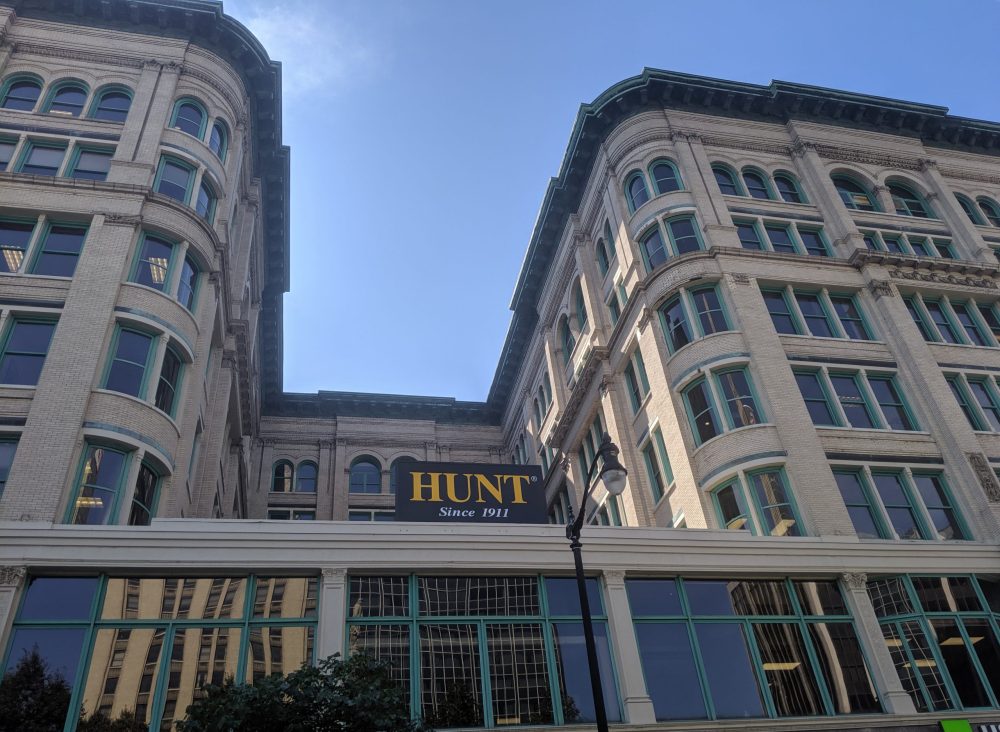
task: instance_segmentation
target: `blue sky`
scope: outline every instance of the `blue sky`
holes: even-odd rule
[[[291,291],[284,299],[284,386],[287,391],[347,390],[485,399],[509,322],[508,303],[548,180],[556,176],[579,105],[647,66],[761,84],[778,79],[948,106],[953,114],[1000,121],[998,93],[1000,0],[971,0],[950,4],[935,0],[659,2],[567,0],[337,0],[225,0],[224,9],[255,32],[284,70],[284,140],[292,149],[291,214]]]

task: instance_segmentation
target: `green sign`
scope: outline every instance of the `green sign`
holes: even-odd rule
[[[973,732],[971,724],[968,720],[941,720],[942,732]]]

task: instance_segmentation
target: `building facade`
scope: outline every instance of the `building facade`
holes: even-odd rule
[[[230,676],[250,681],[332,653],[370,652],[389,660],[417,715],[440,728],[585,725],[594,714],[564,523],[572,519],[604,432],[619,445],[629,484],[617,499],[596,488],[583,537],[609,714],[624,729],[938,729],[941,718],[1000,724],[1000,330],[1000,125],[952,116],[940,107],[778,82],[760,86],[651,70],[620,83],[580,110],[561,170],[547,192],[511,302],[512,321],[486,401],[338,392],[292,394],[281,391],[281,297],[288,289],[288,150],[282,146],[280,68],[246,29],[204,0],[57,3],[0,1],[0,626],[7,686],[35,652],[46,664],[52,729],[74,730],[100,717],[133,713],[152,729],[170,729],[203,685]],[[540,464],[551,525],[493,526],[393,523],[396,467],[405,460]]]

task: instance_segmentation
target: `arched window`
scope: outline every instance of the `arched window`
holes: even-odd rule
[[[714,165],[712,168],[713,173],[721,192],[725,195],[731,195],[736,196],[743,195],[732,171],[725,167],[720,165]]]
[[[29,77],[17,77],[7,82],[0,108],[27,111],[33,111],[40,95],[42,86],[39,80]]]
[[[681,186],[680,177],[674,165],[670,161],[664,160],[653,162],[650,168],[650,172],[657,195],[661,195],[670,192],[680,190]]]
[[[121,123],[126,121],[132,98],[131,91],[123,87],[111,87],[99,91],[91,108],[90,117],[97,119]]]
[[[416,459],[410,456],[402,456],[394,460],[390,468],[390,493],[395,494],[399,485],[399,468],[402,464],[416,462]]]
[[[888,185],[888,190],[892,198],[896,214],[898,215],[922,218],[932,218],[931,212],[921,196],[908,187],[897,183]]]
[[[563,361],[565,365],[569,364],[576,342],[569,325],[568,319],[564,316],[560,322],[559,331],[559,339],[562,349]]]
[[[595,249],[595,253],[596,259],[600,273],[602,276],[606,275],[610,267],[610,263],[604,239],[600,238],[597,242]]]
[[[533,399],[533,411],[535,419],[536,425],[540,427],[542,420],[542,413],[540,403],[537,397]]]
[[[972,222],[976,225],[983,225],[984,223],[983,219],[980,213],[976,208],[972,201],[965,196],[956,192],[955,197],[961,208]]]
[[[204,135],[207,116],[202,105],[193,99],[181,99],[176,103],[171,120],[171,126],[195,137],[202,139]]]
[[[751,169],[744,169],[742,172],[742,177],[748,193],[753,198],[766,200],[773,199],[773,196],[763,174]]]
[[[629,207],[631,212],[634,212],[649,200],[649,195],[644,177],[640,171],[633,171],[629,176],[626,183],[625,189]]]
[[[196,210],[199,216],[210,224],[213,222],[216,207],[217,197],[209,184],[206,180],[202,180],[198,193],[196,203]]]
[[[874,198],[869,190],[851,178],[844,176],[833,176],[832,181],[846,207],[852,209],[866,211],[879,211]]]
[[[228,148],[228,131],[225,123],[217,119],[213,125],[209,139],[209,146],[219,159],[224,162]]]
[[[295,491],[305,493],[316,493],[317,489],[317,483],[318,469],[316,464],[310,461],[306,461],[299,464],[295,476]]]
[[[88,94],[88,88],[80,82],[63,82],[55,87],[49,95],[42,111],[46,112],[76,117],[82,114]]]
[[[293,484],[293,476],[294,472],[292,464],[289,461],[283,460],[274,464],[272,475],[272,479],[271,492],[291,492]]]
[[[376,494],[381,493],[381,467],[376,459],[368,456],[364,456],[356,459],[352,464],[350,468],[349,493],[355,493]]]
[[[989,222],[996,227],[1000,227],[1000,206],[990,199],[982,197],[977,199],[977,203]]]
[[[785,202],[798,203],[804,203],[805,199],[794,177],[787,173],[779,172],[774,175],[773,179],[777,190],[780,196]]]
[[[604,238],[606,242],[607,250],[609,257],[609,262],[616,257],[616,250],[615,241],[609,221],[606,220],[604,224]]]
[[[573,302],[579,330],[581,334],[587,325],[588,317],[585,301],[580,282],[579,281],[574,285],[573,296]]]

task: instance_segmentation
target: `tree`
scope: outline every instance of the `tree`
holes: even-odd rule
[[[314,667],[304,667],[286,676],[274,675],[259,681],[255,685],[238,684],[229,678],[220,686],[210,685],[203,688],[203,697],[187,708],[187,719],[178,723],[178,732],[273,732],[278,729],[287,732],[421,732],[428,729],[410,719],[408,699],[402,687],[390,677],[390,663],[360,653],[342,661],[336,654],[321,661]]]
[[[99,711],[85,718],[82,712],[80,720],[76,728],[76,732],[148,732],[149,725],[132,710],[123,710],[119,715],[118,719],[114,720],[104,713]]]
[[[69,685],[59,672],[50,672],[47,663],[40,654],[36,645],[30,652],[26,652],[13,668],[5,673],[0,684],[0,732],[62,732],[70,701],[71,691]]]

